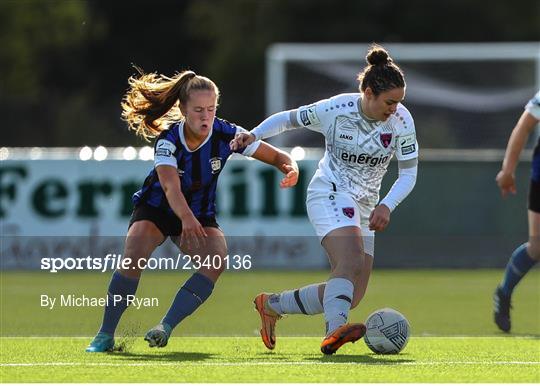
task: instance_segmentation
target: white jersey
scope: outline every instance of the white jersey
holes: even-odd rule
[[[540,91],[538,91],[535,95],[528,103],[525,108],[526,111],[537,119],[540,120]]]
[[[298,124],[309,129],[322,133],[325,137],[326,147],[325,153],[309,186],[318,186],[322,183],[330,184],[334,183],[338,189],[348,192],[357,201],[369,206],[374,206],[378,203],[381,183],[393,155],[400,161],[412,160],[418,157],[418,147],[413,119],[410,113],[402,104],[398,104],[397,111],[385,122],[370,120],[361,112],[360,103],[362,95],[358,93],[350,93],[335,96],[297,109],[296,118]]]

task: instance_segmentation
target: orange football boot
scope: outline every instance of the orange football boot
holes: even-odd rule
[[[258,312],[261,318],[262,326],[260,330],[260,334],[264,344],[268,349],[273,350],[276,344],[275,327],[277,320],[281,319],[281,315],[272,310],[268,304],[268,300],[271,294],[261,293],[254,299],[255,308]]]
[[[349,342],[354,343],[365,335],[366,331],[366,326],[361,323],[349,323],[343,325],[335,330],[324,339],[321,344],[321,352],[325,354],[330,355],[334,354],[342,345]]]

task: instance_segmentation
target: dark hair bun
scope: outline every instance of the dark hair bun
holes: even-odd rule
[[[375,45],[370,48],[366,57],[366,60],[368,64],[376,66],[379,65],[385,65],[389,64],[392,60],[389,55],[387,51],[383,48]]]

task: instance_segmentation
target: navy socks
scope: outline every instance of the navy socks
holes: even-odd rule
[[[162,323],[166,323],[173,329],[184,319],[195,311],[211,294],[215,284],[207,277],[199,273],[196,273],[189,278],[179,290],[165,317],[163,318]]]
[[[116,328],[123,313],[127,307],[127,295],[135,295],[139,281],[139,278],[131,278],[123,275],[117,271],[115,271],[112,276],[108,289],[107,298],[108,303],[105,307],[105,310],[102,325],[99,332],[114,335]]]
[[[506,267],[503,281],[500,286],[503,293],[510,297],[515,287],[525,275],[537,262],[530,257],[527,252],[527,242],[517,248],[513,253]]]

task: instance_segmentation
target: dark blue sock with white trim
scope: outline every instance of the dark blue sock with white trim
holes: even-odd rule
[[[506,268],[503,280],[500,286],[502,292],[508,296],[511,296],[515,287],[525,275],[538,261],[532,259],[528,254],[527,249],[527,242],[517,248],[513,253],[506,267]]]
[[[168,311],[162,322],[167,324],[173,329],[184,319],[195,311],[211,294],[215,284],[207,277],[199,273],[196,273],[190,277],[179,290]]]
[[[113,335],[122,315],[127,308],[127,295],[135,295],[139,282],[139,278],[133,278],[122,275],[119,271],[115,271],[112,276],[108,289],[107,298],[107,304],[105,308],[102,325],[99,332]]]

